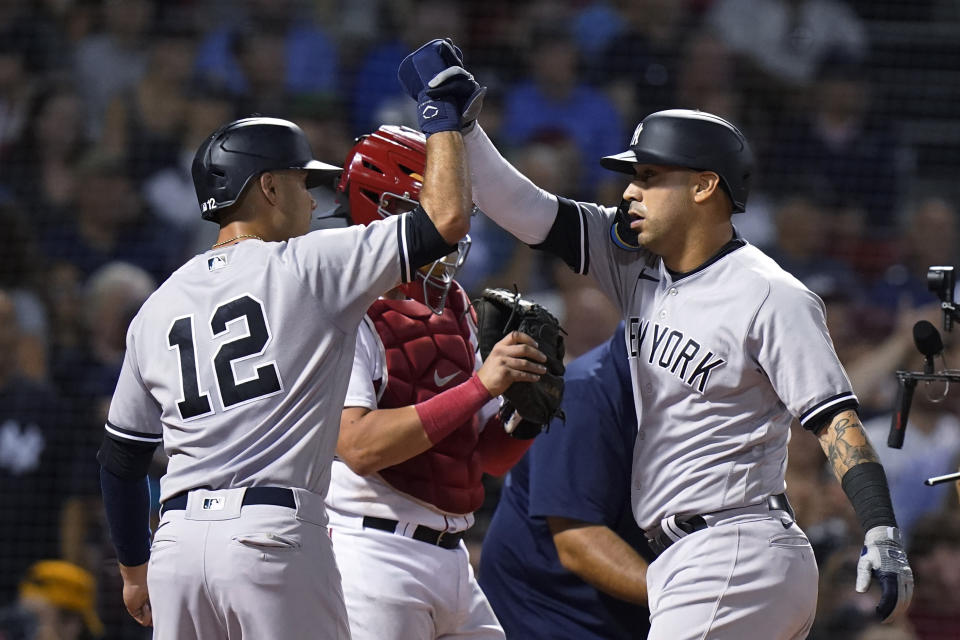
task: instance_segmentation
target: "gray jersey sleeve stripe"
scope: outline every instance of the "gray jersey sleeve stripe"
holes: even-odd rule
[[[846,392],[831,397],[819,403],[802,414],[799,418],[801,425],[805,427],[809,424],[815,422],[826,413],[831,411],[835,411],[838,406],[842,404],[852,404],[855,409],[858,404],[858,400],[852,392]]]
[[[108,421],[105,424],[105,431],[112,436],[126,440],[130,440],[139,442],[159,444],[164,440],[161,434],[154,434],[134,431],[116,426]]]

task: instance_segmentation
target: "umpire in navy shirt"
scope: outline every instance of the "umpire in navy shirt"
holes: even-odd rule
[[[483,544],[478,579],[509,639],[540,638],[582,640],[587,639],[610,640],[646,638],[649,626],[645,582],[646,565],[653,557],[630,511],[630,488],[632,453],[637,432],[637,426],[622,323],[610,339],[567,366],[564,408],[567,422],[555,422],[548,433],[539,436],[527,454],[507,475],[500,501]]]

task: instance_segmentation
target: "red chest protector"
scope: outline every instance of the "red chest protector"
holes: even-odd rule
[[[466,381],[473,375],[475,356],[470,340],[470,321],[467,315],[474,313],[463,290],[455,284],[449,293],[442,315],[438,316],[418,301],[381,299],[375,302],[366,313],[374,325],[385,350],[387,370],[386,385],[378,403],[379,408],[396,408],[416,404]],[[404,462],[381,470],[379,475],[394,488],[447,512],[459,514],[471,513],[481,506],[484,496],[480,455],[476,450],[479,433],[479,420],[474,416],[428,450]]]

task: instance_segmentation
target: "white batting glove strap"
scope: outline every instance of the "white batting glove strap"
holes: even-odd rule
[[[460,124],[462,133],[472,129],[482,109],[483,101],[487,91],[486,87],[474,84],[476,88],[461,106],[462,110]],[[460,78],[472,82],[476,81],[474,76],[461,66],[455,65],[446,68],[435,75],[427,84],[427,88],[434,89],[450,80]]]
[[[438,73],[429,81],[427,86],[434,89],[448,80],[457,76],[463,76],[470,80],[474,80],[474,76],[470,73],[460,66],[450,66]]]
[[[892,622],[903,614],[909,605],[913,590],[913,575],[903,548],[901,533],[897,527],[878,526],[866,531],[863,549],[858,563],[856,588],[857,592],[864,593],[869,587],[874,576],[880,582],[882,594],[876,610],[882,622]]]

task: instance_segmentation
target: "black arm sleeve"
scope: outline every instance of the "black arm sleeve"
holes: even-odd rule
[[[530,245],[533,249],[545,251],[561,258],[572,270],[583,275],[587,275],[589,270],[589,246],[588,227],[580,209],[574,201],[558,196],[558,210],[556,218],[546,238],[540,244]]]
[[[128,440],[122,440],[105,435],[96,457],[101,466],[123,479],[129,480],[145,478],[157,444],[136,442]]]
[[[436,260],[449,254],[457,249],[457,245],[449,245],[436,228],[426,211],[418,204],[408,217],[407,224],[398,225],[399,243],[401,248],[406,247],[405,251],[409,264],[416,268],[430,264]],[[407,272],[405,261],[401,259],[401,277],[403,282],[411,282],[414,274]]]
[[[146,562],[149,558],[151,532],[149,527],[150,501],[149,485],[145,475],[138,479],[122,478],[105,467],[100,468],[101,488],[107,523],[117,554],[118,561],[125,566],[138,566]]]

